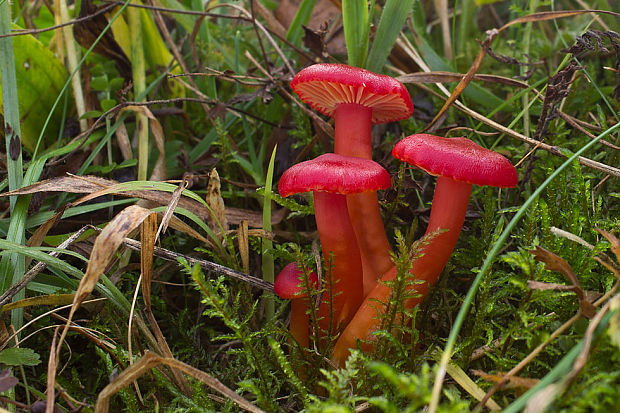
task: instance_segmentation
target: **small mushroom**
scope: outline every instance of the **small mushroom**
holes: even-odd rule
[[[340,64],[315,64],[300,71],[292,80],[291,86],[301,99],[316,110],[335,119],[335,136],[334,153],[372,160],[371,128],[373,124],[392,122],[408,118],[413,113],[413,107],[409,93],[402,83],[391,77],[374,73],[363,69]],[[347,195],[347,205],[361,253],[364,273],[364,295],[373,288],[379,275],[388,270],[392,263],[390,256],[391,248],[385,232],[375,190],[358,194]]]
[[[278,184],[280,195],[286,197],[293,194],[312,191],[314,196],[315,218],[327,270],[331,276],[327,277],[324,294],[319,309],[319,325],[323,333],[328,332],[334,334],[342,330],[354,315],[363,299],[363,287],[361,258],[354,231],[348,215],[345,195],[388,188],[390,184],[390,177],[386,170],[374,161],[331,154],[324,154],[312,160],[299,163],[285,171]],[[329,314],[332,307],[334,314]]]
[[[472,184],[500,187],[514,187],[517,183],[517,174],[513,165],[500,154],[484,148],[465,138],[446,138],[425,134],[417,134],[405,138],[395,145],[392,153],[394,157],[424,170],[430,174],[438,176],[428,225],[426,234],[440,230],[444,231],[431,238],[428,244],[420,251],[423,255],[415,260],[410,271],[416,279],[424,281],[414,287],[419,297],[408,299],[405,308],[413,308],[421,301],[431,285],[435,283],[446,264],[457,242],[465,217]],[[384,309],[378,302],[385,302],[390,298],[391,288],[380,282],[366,297],[360,308],[339,339],[334,347],[333,360],[341,366],[348,355],[349,349],[355,347],[356,339],[373,340],[372,334],[380,325],[379,316]],[[393,266],[381,279],[386,280],[395,280],[396,270]],[[372,344],[368,342],[362,345],[367,350],[372,349]]]
[[[281,271],[275,279],[274,288],[274,292],[279,298],[291,300],[291,313],[289,330],[294,340],[302,347],[308,347],[309,343],[309,337],[308,333],[309,327],[309,318],[307,313],[308,307],[308,301],[307,292],[304,287],[304,273],[298,267],[296,263],[288,263]],[[308,283],[311,288],[316,288],[318,284],[318,276],[312,271],[308,276]]]

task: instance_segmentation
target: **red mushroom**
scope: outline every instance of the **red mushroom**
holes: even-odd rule
[[[307,291],[304,287],[303,273],[298,267],[296,263],[288,263],[281,271],[276,278],[274,285],[274,292],[279,298],[291,300],[291,313],[289,330],[294,340],[302,347],[308,347],[309,343],[308,329],[309,331],[308,302]],[[318,276],[312,271],[308,276],[309,287],[316,288],[318,284]]]
[[[419,297],[410,299],[406,302],[406,308],[412,308],[420,302],[430,287],[435,283],[446,264],[457,242],[464,220],[472,184],[500,187],[514,187],[517,183],[517,174],[513,165],[500,154],[484,148],[465,138],[455,138],[449,139],[426,134],[416,134],[408,137],[397,143],[392,152],[394,157],[418,167],[433,175],[438,175],[430,216],[426,234],[439,230],[445,230],[434,236],[422,250],[423,255],[415,260],[410,271],[416,279],[425,282],[414,286]],[[379,315],[383,312],[383,307],[380,303],[389,300],[391,289],[380,282],[367,297],[335,345],[333,356],[335,362],[342,365],[346,359],[350,348],[354,347],[357,339],[372,340],[372,334],[380,325]],[[394,280],[397,271],[393,266],[381,279],[386,280]],[[368,342],[362,346],[366,349],[372,348],[372,344]]]
[[[407,118],[413,113],[413,106],[408,92],[405,86],[394,78],[365,70],[340,64],[316,64],[302,70],[292,79],[291,86],[301,99],[316,110],[335,119],[335,138],[334,153],[372,160],[371,129],[373,124],[391,122]],[[390,256],[391,248],[385,232],[375,191],[347,196],[347,205],[362,256],[364,275],[364,294],[373,288],[379,274],[383,274],[392,264]]]
[[[324,257],[331,276],[326,280],[324,293],[319,309],[319,324],[323,332],[338,333],[350,321],[363,299],[363,285],[361,259],[359,250],[346,206],[346,194],[385,189],[390,186],[390,177],[386,170],[374,161],[331,154],[324,154],[312,160],[299,163],[286,170],[279,181],[279,193],[285,197],[296,193],[312,191],[314,197],[315,217]],[[330,305],[334,313],[330,315]]]

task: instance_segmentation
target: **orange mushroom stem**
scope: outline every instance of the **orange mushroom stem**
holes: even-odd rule
[[[514,187],[517,183],[517,176],[515,168],[506,158],[492,151],[483,148],[465,138],[448,139],[426,134],[408,136],[396,145],[392,153],[396,158],[414,165],[438,177],[426,235],[442,229],[439,234],[433,236],[427,245],[422,248],[422,255],[413,262],[410,272],[416,280],[420,280],[424,283],[412,285],[418,297],[408,299],[405,304],[405,308],[410,309],[416,306],[424,297],[430,288],[438,279],[455,247],[464,222],[472,184],[502,187]],[[381,316],[385,311],[385,306],[392,294],[391,288],[383,283],[378,283],[376,287],[368,294],[357,312],[336,343],[332,358],[337,365],[343,365],[351,348],[355,348],[357,340],[362,340],[362,348],[369,352],[373,347],[374,333],[381,325]],[[397,274],[396,268],[392,267],[381,279],[386,281],[394,280]]]

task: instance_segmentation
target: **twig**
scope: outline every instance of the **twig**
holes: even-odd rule
[[[256,277],[243,273],[213,262],[180,254],[160,247],[154,246],[154,256],[170,261],[178,261],[179,258],[185,259],[191,265],[197,264],[205,270],[212,271],[247,283],[254,287],[261,289],[265,291],[273,292],[273,284]],[[127,238],[122,243],[127,247],[134,250],[139,251],[141,250],[141,242]],[[101,229],[94,227],[89,227],[100,233]]]

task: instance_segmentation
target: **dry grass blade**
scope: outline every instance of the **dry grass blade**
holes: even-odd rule
[[[36,183],[16,190],[3,193],[0,196],[7,196],[31,194],[42,192],[58,192],[81,193],[92,193],[108,187],[118,182],[94,176],[81,176],[69,175],[67,176],[48,179]]]
[[[0,309],[0,314],[18,308],[23,308],[35,306],[49,305],[56,306],[60,306],[72,303],[75,297],[75,294],[52,294],[48,295],[44,295],[27,298],[4,305]]]
[[[579,281],[576,276],[571,266],[563,259],[557,255],[539,246],[537,246],[535,250],[531,250],[530,253],[534,255],[535,260],[544,263],[547,270],[559,272],[565,276],[572,286],[565,286],[551,285],[544,289],[564,289],[566,287],[575,292],[578,298],[580,311],[583,315],[589,318],[592,318],[596,312],[594,306],[588,301],[585,293],[579,285]],[[537,289],[543,289],[540,285],[538,285]]]
[[[587,9],[583,10],[561,11],[549,11],[533,13],[513,20],[507,23],[498,30],[498,33],[513,25],[531,22],[538,22],[562,18],[573,17],[585,14],[592,13],[606,14],[618,17],[620,17],[620,13],[604,10]]]
[[[247,411],[257,413],[262,413],[263,411],[249,402],[227,387],[214,377],[204,372],[179,361],[173,358],[159,356],[151,352],[146,352],[144,356],[130,367],[126,369],[122,372],[99,393],[94,413],[105,413],[109,411],[109,406],[110,398],[116,393],[133,382],[153,368],[161,364],[163,364],[171,368],[176,369],[193,377],[234,402],[241,408]]]
[[[55,380],[56,369],[61,347],[69,328],[73,316],[84,300],[94,289],[100,277],[127,235],[136,228],[149,216],[154,215],[153,211],[134,205],[126,208],[113,218],[110,222],[101,232],[95,241],[86,271],[80,282],[76,291],[74,300],[68,318],[57,345],[51,351],[56,353],[53,358],[50,354],[50,361],[48,369],[48,383]],[[48,399],[51,392],[53,397],[53,389],[48,388]],[[52,365],[52,358],[54,362]]]
[[[157,223],[157,218],[155,214],[151,214],[145,218],[141,225],[141,249],[140,253],[141,261],[141,275],[142,289],[146,316],[159,346],[159,350],[165,357],[172,357],[172,353],[162,332],[151,310],[151,287],[153,271],[152,271],[155,242],[156,242],[159,234]],[[178,387],[187,395],[191,394],[191,389],[185,377],[177,371],[173,369],[173,379]],[[130,330],[128,339],[131,340],[131,328]]]
[[[55,399],[55,374],[47,374],[47,391],[46,406],[45,413],[54,413]],[[56,327],[53,335],[48,361],[48,372],[55,372],[56,370],[58,353],[56,350],[56,341],[58,336],[59,328],[60,327]]]
[[[435,10],[439,19],[441,28],[443,41],[444,55],[447,60],[452,60],[452,48],[450,30],[450,26],[448,8],[448,0],[433,0]]]
[[[538,379],[520,377],[516,376],[511,376],[513,377],[509,377],[509,381],[505,388],[529,389],[535,386],[540,380]],[[505,373],[489,374],[479,370],[471,370],[472,373],[488,381],[497,383],[502,381],[506,375]]]
[[[460,367],[453,363],[449,363],[447,369],[447,373],[466,391],[477,400],[480,401],[484,397],[485,393]],[[489,398],[485,403],[485,406],[492,411],[501,411],[501,407],[493,400]]]
[[[120,122],[117,128],[115,133],[119,149],[124,160],[126,161],[133,158],[133,153],[127,130],[125,126],[124,122]]]
[[[155,238],[159,239],[161,233],[165,233],[171,219],[181,197],[184,190],[188,187],[189,183],[185,176],[182,181],[172,194],[170,201],[163,216]]]
[[[442,71],[435,71],[431,72],[424,72],[410,73],[399,76],[396,79],[403,83],[436,83],[457,82],[462,80],[466,76],[465,74]],[[474,74],[473,80],[495,83],[522,88],[526,89],[530,86],[525,82],[497,75],[483,74]]]

